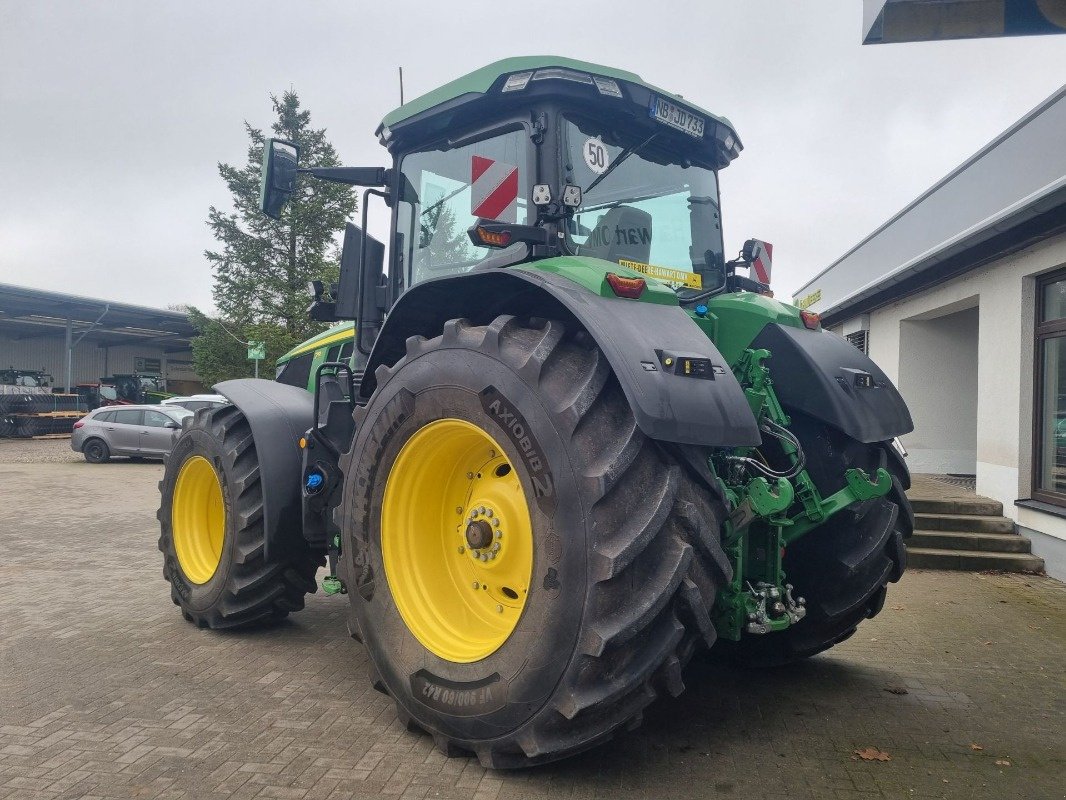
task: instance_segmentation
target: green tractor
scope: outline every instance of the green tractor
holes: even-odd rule
[[[493,63],[387,114],[377,132],[392,159],[390,168],[300,168],[295,144],[269,139],[264,152],[262,210],[276,219],[302,176],[364,186],[361,227],[347,226],[338,284],[315,287],[312,319],[354,321],[300,347],[281,362],[277,381],[235,380],[216,386],[233,404],[199,412],[177,441],[165,469],[159,515],[165,576],[186,619],[204,628],[236,628],[300,611],[322,564],[329,564],[326,592],[348,594],[350,632],[368,651],[373,685],[392,696],[402,722],[429,733],[447,755],[475,754],[488,767],[522,767],[577,754],[636,724],[655,697],[683,691],[682,669],[695,653],[710,648],[744,664],[785,666],[844,641],[882,608],[888,584],[901,578],[913,517],[904,493],[910,479],[896,437],[913,429],[908,410],[894,386],[867,356],[821,326],[817,316],[771,298],[764,280],[768,248],[751,239],[737,260],[724,256],[718,177],[742,149],[731,123],[628,72],[556,57],[523,57]],[[365,232],[371,195],[392,214],[388,248]]]

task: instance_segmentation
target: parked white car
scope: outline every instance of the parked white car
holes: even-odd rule
[[[192,411],[196,411],[202,408],[213,408],[228,404],[230,402],[224,396],[216,394],[196,394],[188,396],[179,396],[165,399],[161,401],[160,405],[169,406],[177,406],[185,408]]]

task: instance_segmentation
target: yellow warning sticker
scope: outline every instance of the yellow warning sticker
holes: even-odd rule
[[[682,285],[689,288],[698,289],[702,288],[701,276],[697,273],[622,259],[618,259],[618,264],[648,276],[668,283]]]

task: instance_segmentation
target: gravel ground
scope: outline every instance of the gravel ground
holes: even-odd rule
[[[0,439],[0,464],[23,463],[56,463],[76,461],[81,461],[83,457],[71,450],[70,438],[58,438],[54,439]]]

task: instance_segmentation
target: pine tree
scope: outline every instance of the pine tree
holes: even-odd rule
[[[279,220],[270,219],[259,211],[260,174],[265,135],[245,121],[249,142],[246,162],[241,168],[219,162],[218,170],[232,196],[232,211],[210,206],[208,224],[220,247],[204,253],[214,272],[213,298],[223,326],[243,340],[266,341],[268,363],[324,327],[308,319],[307,308],[313,298],[308,287],[311,280],[336,281],[339,274],[339,253],[333,237],[356,212],[357,199],[351,187],[301,177]],[[333,146],[326,138],[326,130],[312,128],[310,112],[301,108],[297,93],[287,90],[281,97],[270,96],[276,118],[271,127],[274,136],[299,144],[301,166],[333,167],[342,165]],[[254,365],[246,361],[244,349],[233,337],[212,329],[220,327],[199,311],[191,315],[203,334],[193,348],[197,370],[206,382],[250,374]]]

